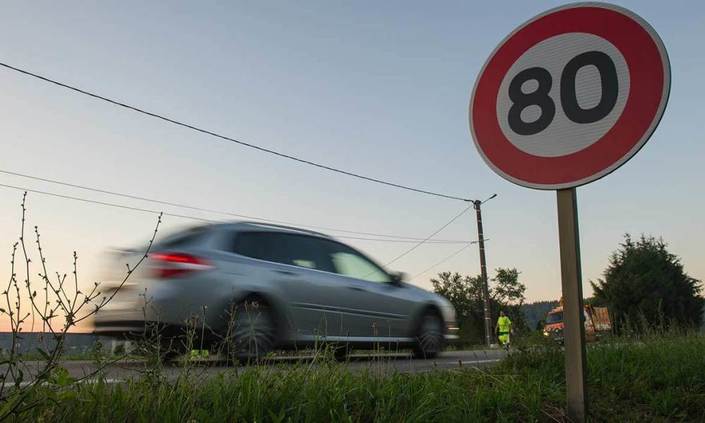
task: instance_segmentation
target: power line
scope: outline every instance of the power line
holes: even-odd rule
[[[158,204],[223,215],[251,220],[255,220],[264,222],[289,225],[345,233],[397,239],[409,242],[414,242],[422,240],[422,238],[357,231],[298,223],[252,216],[220,210],[201,207],[180,203],[166,201],[130,194],[77,184],[1,169],[0,173],[8,175],[30,179],[89,191]],[[429,242],[436,243],[456,244],[469,242],[462,240],[433,240]],[[345,237],[349,239],[376,240],[369,238]]]
[[[60,198],[106,206],[130,210],[154,214],[158,214],[163,213],[159,211],[124,205],[115,203],[100,201],[50,192],[11,185],[4,184],[0,184],[0,187],[2,187],[45,195]],[[200,218],[193,216],[178,214],[164,212],[162,215],[201,221],[212,223],[217,223],[217,221],[208,219]]]
[[[411,278],[414,279],[424,274],[442,264],[453,258],[468,248],[473,244],[479,243],[477,241],[473,241],[468,243],[462,247],[458,250],[452,253],[451,255],[447,256],[438,262],[429,267],[423,271],[416,274]]]
[[[336,238],[349,239],[355,240],[374,241],[390,242],[401,243],[415,243],[418,242],[414,240],[398,239],[370,238],[363,237],[359,237],[343,235],[336,235]],[[451,244],[464,244],[468,241],[436,240],[430,240],[425,243],[434,244],[442,244],[446,245]]]
[[[404,252],[385,264],[385,266],[388,266],[410,253],[423,244],[430,240],[434,236],[439,233],[455,221],[473,207],[472,205],[465,208],[459,213],[437,230],[423,240],[422,240]]]
[[[336,168],[263,147],[211,131],[197,126],[173,119],[157,113],[148,111],[138,107],[134,106],[73,86],[58,81],[2,62],[0,62],[0,66],[5,68],[64,88],[87,96],[107,102],[113,105],[127,109],[182,127],[223,140],[266,153],[333,172],[357,178],[363,180],[427,195],[467,202],[474,201],[470,199],[452,195],[440,193],[387,181]]]
[[[393,241],[407,243],[414,243],[419,241],[419,238],[414,238],[406,239],[397,237],[387,238],[376,238],[358,237],[346,235],[335,235],[340,238],[366,240],[373,241],[377,240],[382,241]],[[426,243],[437,244],[463,244],[469,241],[462,240],[438,239],[440,240],[430,240]],[[375,235],[379,237],[383,237],[383,235]],[[304,227],[306,226],[298,225]]]
[[[0,183],[0,187],[29,192],[48,196],[104,206],[117,208],[159,215],[160,213],[167,216],[199,221],[209,223],[223,223],[220,221],[203,218],[191,215],[173,213],[143,208],[116,203],[90,199],[40,190]],[[395,239],[369,238],[346,236],[337,236],[337,238],[384,242],[401,243],[417,242],[413,240]],[[443,244],[463,242],[466,241],[431,241],[433,243],[438,244],[445,243]]]

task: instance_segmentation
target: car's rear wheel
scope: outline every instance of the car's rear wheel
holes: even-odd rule
[[[261,299],[256,298],[243,301],[234,306],[231,310],[227,333],[224,344],[225,352],[230,359],[237,362],[250,362],[258,360],[270,353],[274,346],[276,331],[274,315],[268,304]]]
[[[146,322],[143,330],[140,332],[135,331],[125,334],[125,338],[134,341],[138,352],[146,356],[148,361],[152,363],[158,362],[163,364],[167,364],[175,361],[189,351],[186,347],[186,335],[178,331],[167,331],[164,325],[160,325],[154,322]]]
[[[332,345],[333,352],[333,356],[335,360],[340,362],[344,362],[348,360],[351,349],[349,344],[344,342],[334,343]]]
[[[175,337],[171,338],[165,338],[160,340],[160,346],[159,359],[164,363],[173,363],[189,352],[189,348],[186,345],[185,340],[181,337]]]
[[[429,359],[434,358],[444,349],[443,322],[440,316],[432,311],[428,311],[422,318],[419,324],[416,337],[416,344],[414,350],[414,358]]]

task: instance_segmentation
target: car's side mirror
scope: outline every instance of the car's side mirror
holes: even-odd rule
[[[394,285],[399,286],[401,285],[404,279],[406,279],[406,275],[402,272],[394,272],[390,274],[391,279],[391,283]]]

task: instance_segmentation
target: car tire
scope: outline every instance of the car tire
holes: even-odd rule
[[[231,309],[227,333],[222,348],[230,360],[237,363],[251,363],[264,357],[272,351],[275,343],[276,329],[274,314],[268,304],[259,298],[245,300],[238,303]]]
[[[172,338],[162,339],[160,343],[160,349],[159,358],[162,363],[166,364],[170,364],[175,362],[186,354],[190,352],[183,341],[184,340],[179,337]]]
[[[443,319],[435,312],[429,311],[424,314],[419,323],[416,336],[416,344],[413,352],[415,358],[422,359],[431,359],[436,357],[444,349]]]
[[[332,344],[333,352],[333,356],[336,361],[341,362],[345,362],[348,360],[351,349],[349,343],[336,343]]]

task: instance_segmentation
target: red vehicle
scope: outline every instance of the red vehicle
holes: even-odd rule
[[[585,305],[584,312],[584,319],[586,340],[591,341],[595,341],[602,335],[611,332],[612,326],[609,314],[607,307],[594,307],[589,305]],[[563,332],[564,328],[563,317],[563,302],[561,298],[560,305],[549,311],[546,317],[543,333],[544,336],[550,337],[559,342],[563,342]]]

